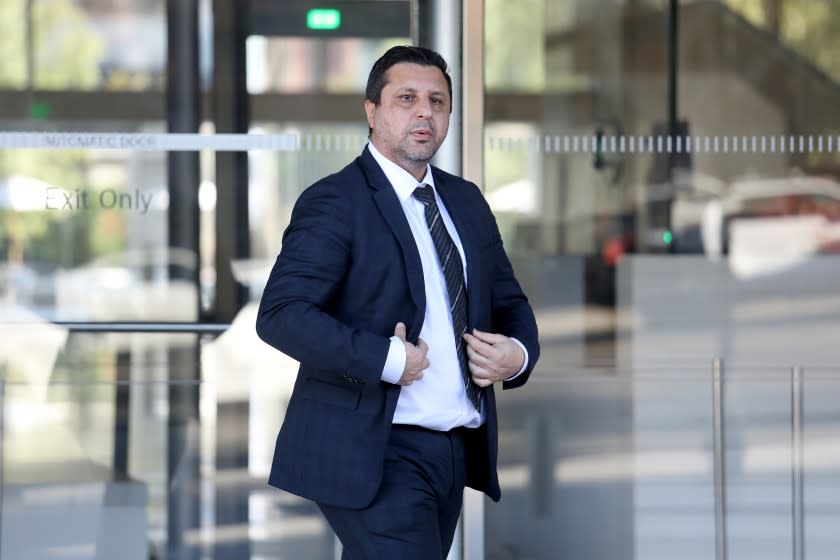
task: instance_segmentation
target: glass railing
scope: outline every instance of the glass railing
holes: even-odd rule
[[[0,376],[2,509],[0,516],[0,556],[1,560],[63,558],[131,559],[268,558],[280,557],[333,559],[336,549],[335,538],[313,503],[269,487],[266,482],[276,437],[296,369],[284,360],[287,371],[278,369],[277,360],[254,351],[239,321],[233,325],[184,323],[1,323]],[[283,356],[263,344],[272,355]]]
[[[470,516],[482,517],[481,532],[465,530],[450,559],[632,559],[830,559],[840,542],[834,529],[840,521],[840,454],[836,436],[840,427],[840,367],[797,365],[732,365],[710,358],[707,368],[694,365],[581,367],[549,364],[539,368],[524,388],[499,392],[501,504],[480,500],[480,510],[465,506],[464,527],[472,527]],[[82,558],[124,559],[239,558],[298,558],[331,560],[340,557],[340,547],[314,504],[266,485],[276,431],[282,421],[295,363],[271,363],[231,338],[235,325],[221,336],[199,339],[200,370],[185,367],[172,348],[149,352],[160,332],[129,335],[144,352],[114,361],[99,347],[97,360],[80,361],[80,348],[103,340],[103,333],[72,333],[50,377],[22,380],[20,364],[5,367],[2,389],[2,472],[1,559]],[[117,371],[116,379],[93,379],[110,362]],[[248,351],[251,358],[240,362],[232,355]],[[153,325],[137,325],[136,329],[154,330]],[[199,370],[201,381],[187,378]]]
[[[840,520],[840,452],[835,435],[840,427],[840,368],[796,366],[728,366],[721,361],[709,360],[709,367],[565,368],[539,370],[524,388],[499,393],[501,504],[485,503],[485,558],[496,560],[513,558],[662,559],[832,559],[839,543],[835,528]]]
[[[202,478],[200,435],[204,428],[195,410],[173,410],[171,403],[190,403],[202,388],[198,382],[153,382],[61,381],[30,383],[11,381],[3,383],[2,414],[2,503],[0,557],[4,559],[89,558],[175,558],[183,556],[166,554],[184,543],[170,542],[172,536],[186,537],[200,528],[197,514],[207,499],[200,491]]]

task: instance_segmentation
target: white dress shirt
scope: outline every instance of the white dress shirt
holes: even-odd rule
[[[417,425],[436,430],[446,431],[459,426],[478,427],[485,421],[485,413],[477,411],[467,397],[456,351],[454,329],[449,308],[449,298],[444,277],[426,221],[424,204],[411,195],[420,184],[432,186],[443,223],[458,250],[464,267],[464,280],[466,284],[466,261],[461,241],[448,213],[435,188],[431,167],[427,166],[426,175],[419,183],[410,173],[386,158],[369,141],[368,148],[391,184],[400,200],[417,247],[422,263],[426,304],[423,325],[419,336],[426,342],[429,348],[427,355],[430,365],[423,373],[423,378],[402,387],[392,423]],[[380,379],[390,383],[397,383],[405,367],[406,355],[404,344],[394,335]],[[525,352],[525,363],[517,376],[528,367],[528,351],[518,340],[513,339]]]

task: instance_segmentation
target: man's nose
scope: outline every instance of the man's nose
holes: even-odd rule
[[[431,101],[428,99],[420,99],[416,105],[417,109],[417,114],[418,118],[423,119],[427,119],[431,117],[432,111]]]

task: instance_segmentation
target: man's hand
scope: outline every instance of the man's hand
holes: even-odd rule
[[[472,333],[464,333],[464,339],[467,344],[467,351],[469,362],[469,367],[473,382],[480,387],[487,387],[496,382],[503,381],[517,373],[521,370],[525,362],[525,355],[521,347],[511,339],[501,334],[487,333],[474,329]]]
[[[404,386],[410,385],[416,380],[423,378],[423,370],[429,367],[430,363],[427,358],[428,346],[422,339],[418,339],[418,344],[415,346],[406,340],[406,326],[401,322],[396,325],[394,333],[404,344],[406,352],[406,360],[404,369],[402,375],[397,384]]]

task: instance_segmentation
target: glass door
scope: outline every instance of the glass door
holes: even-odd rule
[[[537,371],[525,388],[501,394],[501,469],[505,507],[486,506],[486,557],[710,558],[724,547],[742,558],[787,558],[807,540],[808,557],[825,558],[832,536],[821,528],[838,517],[838,500],[823,500],[838,471],[815,457],[830,448],[815,435],[837,424],[837,415],[821,416],[804,405],[803,432],[815,434],[800,463],[795,460],[792,395],[803,388],[790,381],[797,366],[838,366],[840,356],[828,333],[840,330],[837,320],[838,228],[840,193],[840,75],[832,56],[840,13],[835,2],[613,0],[485,1],[485,184],[518,273],[537,311],[543,351]],[[796,504],[793,480],[804,471],[804,500]]]

